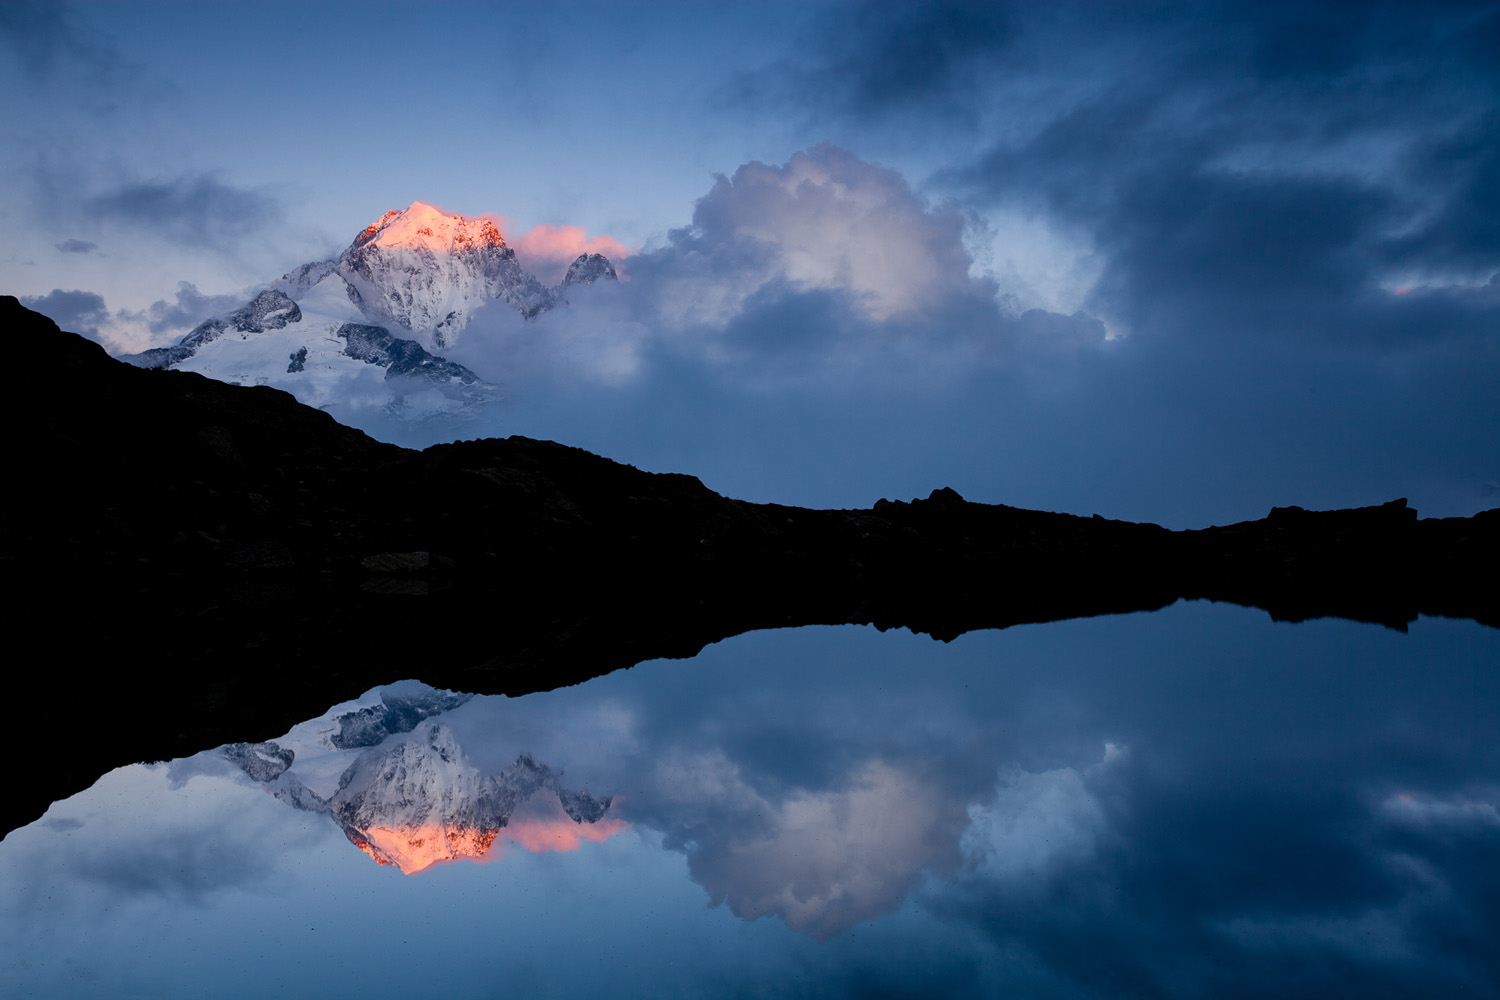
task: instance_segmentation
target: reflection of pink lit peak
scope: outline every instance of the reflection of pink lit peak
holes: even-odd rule
[[[497,831],[493,829],[468,828],[440,823],[431,823],[412,827],[373,827],[363,830],[346,827],[345,832],[352,843],[382,866],[391,865],[409,875],[422,871],[434,864],[454,860],[460,857],[481,858],[493,844]]]
[[[498,861],[505,856],[505,844],[513,844],[530,853],[576,852],[584,842],[602,843],[628,828],[626,821],[609,816],[588,823],[569,815],[556,795],[543,792],[531,798],[499,827],[492,822],[466,823],[461,820],[430,819],[422,823],[405,826],[372,826],[361,830],[347,825],[344,832],[352,843],[382,866],[393,866],[410,876],[433,866],[463,858],[478,862]]]
[[[442,724],[428,723],[408,738],[367,751],[348,767],[328,805],[352,841],[365,852],[408,873],[461,856],[476,858],[488,851],[500,831],[525,818],[539,818],[547,824],[592,824],[604,819],[611,799],[597,800],[585,792],[565,790],[558,774],[526,753],[497,775],[483,776],[469,761],[450,730]]]
[[[499,773],[484,775],[470,762],[452,731],[443,723],[417,720],[448,710],[456,697],[447,692],[383,697],[381,709],[365,708],[338,718],[339,729],[324,745],[338,750],[365,747],[343,769],[333,793],[312,791],[297,774],[296,753],[274,743],[229,745],[222,752],[250,776],[266,784],[276,797],[301,810],[330,813],[354,845],[383,865],[392,865],[409,874],[462,857],[487,858],[498,836],[531,852],[573,851],[585,841],[600,842],[627,828],[625,823],[607,814],[614,797],[596,798],[587,791],[563,787],[562,775],[524,752]]]
[[[380,701],[315,722],[316,737],[292,734],[286,747],[277,742],[228,744],[220,753],[282,801],[300,810],[330,815],[354,845],[382,865],[391,865],[409,874],[459,858],[491,860],[503,856],[509,843],[535,853],[577,850],[583,842],[603,842],[628,827],[609,811],[615,797],[596,798],[584,789],[564,786],[562,773],[524,752],[496,773],[484,774],[471,762],[453,731],[438,718],[469,700],[469,695],[433,689],[412,682],[381,691]]]

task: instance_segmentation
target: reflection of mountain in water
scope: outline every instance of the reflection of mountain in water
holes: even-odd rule
[[[413,698],[383,695],[381,704],[338,716],[339,729],[324,737],[324,747],[339,758],[352,758],[338,778],[336,788],[321,794],[294,772],[295,751],[276,742],[229,744],[222,753],[283,801],[299,809],[330,814],[353,843],[383,865],[392,864],[409,874],[461,856],[477,858],[489,852],[504,829],[527,850],[573,849],[582,840],[603,840],[624,828],[619,821],[602,822],[613,798],[596,799],[588,792],[563,788],[560,773],[524,753],[498,774],[484,775],[469,761],[451,729],[441,723],[419,721],[468,700],[469,696],[435,691],[429,696]],[[393,723],[395,731],[387,731],[381,722]],[[351,728],[360,738],[348,739]]]
[[[448,728],[434,724],[425,729],[425,739],[403,742],[383,752],[363,754],[346,773],[329,807],[351,840],[379,862],[394,864],[409,873],[460,855],[478,857],[488,851],[517,808],[542,791],[554,792],[567,816],[575,823],[595,823],[603,817],[611,800],[596,801],[589,793],[565,791],[549,768],[524,754],[498,775],[483,776],[467,762]]]

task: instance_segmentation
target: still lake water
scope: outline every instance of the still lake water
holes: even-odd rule
[[[414,682],[370,693],[266,747],[117,770],[0,843],[0,994],[9,997],[783,996],[1250,997],[1500,997],[1500,632],[1468,622],[1420,619],[1407,634],[1338,620],[1278,625],[1258,611],[1196,602],[1152,613],[971,633],[946,645],[904,632],[833,626],[748,634],[711,646],[693,661],[653,661],[573,688],[520,698],[439,699]],[[355,725],[403,718],[391,736]]]

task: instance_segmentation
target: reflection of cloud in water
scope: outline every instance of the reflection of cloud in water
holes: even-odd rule
[[[738,781],[738,774],[723,774],[722,761],[703,761],[705,767],[721,772],[697,788],[721,790],[739,802],[742,822],[703,831],[705,836],[688,850],[692,876],[704,886],[715,903],[727,901],[732,912],[746,920],[776,914],[790,927],[822,940],[870,918],[896,910],[926,868],[951,872],[958,860],[958,840],[965,818],[961,802],[951,800],[930,776],[910,766],[871,761],[858,770],[843,789],[821,791],[793,790],[779,801],[763,798]]]
[[[1495,803],[1478,796],[1461,798],[1444,798],[1400,791],[1380,803],[1380,812],[1383,818],[1394,824],[1417,827],[1481,830],[1500,830],[1500,812]]]
[[[592,822],[585,823],[567,814],[554,794],[542,794],[522,804],[499,833],[496,843],[482,860],[494,860],[504,856],[506,844],[513,844],[531,853],[571,852],[578,850],[583,843],[600,843],[629,828],[629,824],[617,817],[607,816]],[[618,797],[610,806],[615,808],[619,803]]]
[[[727,903],[732,912],[747,920],[772,915],[820,940],[899,909],[925,874],[953,875],[962,863],[980,878],[1011,882],[1045,875],[1058,862],[1088,855],[1107,821],[1093,789],[1124,755],[1120,748],[1106,743],[1099,764],[1080,770],[1067,766],[1036,774],[1011,766],[992,789],[993,799],[975,803],[942,769],[925,762],[871,760],[855,767],[840,787],[816,791],[794,787],[773,797],[753,789],[738,765],[716,751],[693,757],[677,756],[658,765],[651,789],[670,843],[688,853],[692,876],[708,891],[714,903]]]
[[[1015,768],[1001,778],[993,801],[969,807],[971,823],[962,838],[963,854],[980,875],[1010,882],[1044,874],[1057,859],[1088,855],[1107,821],[1090,785],[1119,760],[1124,751],[1112,744],[1106,744],[1102,762],[1084,770],[1061,768],[1034,774]]]
[[[135,765],[108,772],[86,792],[54,804],[40,822],[7,835],[6,871],[0,871],[0,881],[9,882],[8,874],[38,865],[52,873],[53,884],[124,897],[158,896],[198,904],[219,892],[267,882],[276,867],[275,857],[263,845],[274,841],[296,850],[317,839],[317,834],[292,833],[260,807],[264,798],[243,784],[226,763],[206,762],[184,775],[162,765]],[[6,902],[25,906],[23,893]]]

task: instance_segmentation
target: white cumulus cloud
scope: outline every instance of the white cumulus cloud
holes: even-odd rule
[[[825,144],[794,155],[781,167],[754,161],[740,166],[731,177],[719,176],[713,188],[697,204],[692,227],[674,232],[669,246],[633,261],[633,275],[648,267],[661,273],[663,316],[681,324],[723,325],[739,314],[753,294],[778,284],[794,292],[833,291],[845,293],[862,318],[878,322],[937,311],[952,297],[993,299],[993,285],[970,276],[971,259],[963,242],[968,220],[955,207],[933,204],[912,189],[900,173],[862,160],[839,148]]]

